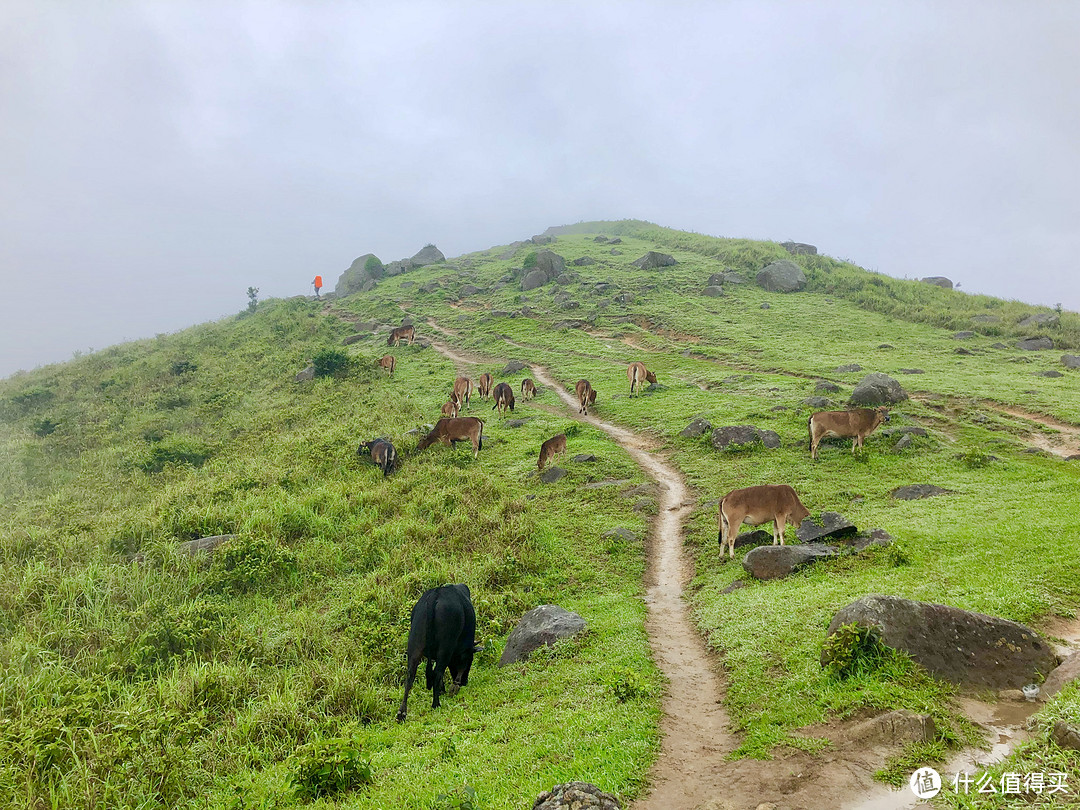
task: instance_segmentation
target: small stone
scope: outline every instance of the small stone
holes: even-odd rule
[[[961,331],[952,335],[953,339],[961,340],[965,339],[969,339],[975,337],[976,332],[972,331]]]
[[[550,467],[540,475],[540,480],[546,484],[554,483],[567,475],[567,471],[560,467]]]
[[[914,440],[913,439],[912,434],[908,433],[901,436],[892,449],[893,452],[900,452],[906,449],[912,445]]]
[[[949,494],[953,492],[935,485],[923,484],[915,484],[896,488],[891,493],[892,498],[899,500],[913,500]]]
[[[765,302],[760,305],[760,309],[766,310],[771,308],[771,305],[767,302]]]
[[[857,363],[853,363],[840,366],[835,369],[833,373],[850,373],[862,371],[863,367]]]
[[[825,380],[819,380],[815,387],[815,393],[837,393],[841,390],[840,386],[832,382]]]
[[[679,435],[685,438],[695,438],[699,437],[708,431],[712,429],[712,425],[707,419],[701,418],[696,418],[681,431]]]
[[[597,457],[593,454],[580,454],[573,456],[572,461],[576,463],[588,463],[597,461]]]

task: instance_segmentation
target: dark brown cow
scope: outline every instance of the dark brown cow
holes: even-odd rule
[[[449,447],[460,441],[471,441],[474,448],[474,459],[482,447],[482,441],[483,421],[476,417],[459,417],[455,418],[440,418],[432,430],[417,446],[417,451],[423,450],[437,442]]]
[[[595,403],[597,394],[587,379],[581,379],[576,383],[575,390],[579,403],[579,412],[588,415],[588,406]]]
[[[534,381],[530,378],[527,378],[522,381],[520,388],[523,399],[530,399],[535,397],[536,393],[536,389]]]
[[[415,331],[414,327],[410,325],[396,328],[391,331],[388,337],[387,346],[397,346],[402,340],[406,340],[409,346],[413,345],[415,337]]]
[[[763,485],[730,491],[720,502],[718,519],[719,529],[718,539],[722,556],[726,542],[729,557],[734,557],[734,541],[743,522],[755,526],[772,521],[774,525],[773,544],[784,545],[784,535],[787,522],[798,524],[810,514],[800,500],[792,487],[788,485]]]
[[[466,377],[458,377],[454,382],[451,396],[457,398],[459,405],[459,410],[465,405],[470,404],[471,396],[474,386],[470,378]]]
[[[396,360],[393,355],[387,354],[377,361],[378,366],[389,371],[389,376],[392,376],[396,365]]]
[[[479,376],[477,387],[477,392],[481,399],[483,399],[492,394],[493,379],[491,374],[485,372]]]
[[[493,410],[498,409],[500,413],[504,414],[508,408],[510,412],[514,412],[515,402],[513,391],[510,385],[504,382],[500,382],[495,387],[492,394],[495,403]]]
[[[538,462],[538,471],[542,471],[545,465],[559,455],[565,454],[567,447],[567,438],[565,434],[559,434],[543,442],[541,447]]]
[[[818,459],[818,447],[822,439],[827,436],[840,437],[853,437],[853,455],[857,448],[862,448],[864,439],[869,435],[881,424],[889,421],[889,411],[885,406],[872,409],[858,409],[846,411],[825,411],[812,414],[808,421],[811,454],[813,459]]]
[[[358,449],[358,455],[362,455],[365,451],[369,452],[375,465],[382,469],[385,477],[393,470],[396,460],[396,450],[388,440],[383,438],[377,438],[367,442],[361,443]]]
[[[629,365],[627,371],[627,375],[631,384],[630,389],[630,396],[633,396],[635,387],[640,391],[644,380],[651,384],[657,384],[657,379],[654,373],[648,370],[642,362],[634,362]]]

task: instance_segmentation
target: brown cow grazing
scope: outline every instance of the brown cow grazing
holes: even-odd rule
[[[375,465],[382,469],[385,477],[393,470],[396,460],[396,450],[390,442],[383,438],[377,438],[367,442],[361,443],[357,451],[358,455],[363,455],[365,451],[369,452]]]
[[[474,386],[470,378],[464,377],[458,377],[453,384],[452,396],[457,398],[459,405],[459,409],[470,403],[472,393]]]
[[[522,381],[520,388],[523,399],[530,399],[535,397],[536,393],[536,389],[534,381],[530,378],[527,378]]]
[[[415,329],[412,325],[395,328],[390,332],[387,343],[388,346],[397,346],[402,340],[406,340],[409,346],[413,345],[415,337]]]
[[[579,403],[579,412],[588,415],[588,406],[595,403],[597,394],[588,380],[581,379],[576,383],[575,390]]]
[[[881,424],[889,421],[889,411],[885,406],[872,409],[858,409],[847,411],[825,411],[812,414],[808,421],[811,454],[813,459],[818,459],[818,447],[822,439],[827,436],[840,437],[853,437],[852,453],[862,448],[864,439],[869,435]]]
[[[538,471],[542,471],[545,465],[559,455],[565,454],[567,447],[567,438],[565,434],[559,434],[543,442],[541,447],[538,462]]]
[[[483,399],[490,395],[492,391],[493,379],[491,374],[486,372],[481,374],[478,380],[477,389],[480,398]]]
[[[655,374],[647,369],[643,363],[639,362],[634,362],[629,365],[627,371],[627,375],[631,384],[630,391],[632,397],[636,386],[639,392],[643,384],[643,380],[655,385],[657,381]]]
[[[504,382],[500,382],[495,387],[492,394],[495,403],[493,410],[498,409],[500,413],[505,414],[507,408],[512,412],[514,411],[515,403],[514,395],[511,386]]]
[[[441,413],[445,416],[453,418],[456,418],[460,409],[460,401],[452,394],[450,400],[442,406]]]
[[[381,368],[389,370],[389,376],[392,376],[396,365],[396,360],[393,355],[387,354],[377,361],[377,365]]]
[[[417,446],[417,451],[423,450],[435,443],[439,442],[448,447],[460,441],[471,441],[474,448],[474,459],[482,447],[483,421],[476,417],[459,417],[455,418],[440,418],[432,430]]]
[[[730,491],[720,502],[718,519],[719,527],[718,539],[722,557],[726,542],[729,557],[734,557],[734,541],[743,522],[755,526],[772,521],[774,525],[773,544],[784,545],[784,535],[787,523],[800,524],[810,513],[801,502],[792,487],[788,485],[763,485]]]

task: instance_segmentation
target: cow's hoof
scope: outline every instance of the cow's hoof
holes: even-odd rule
[[[406,715],[404,712],[399,711],[396,716],[396,721],[399,723],[404,722]]]
[[[447,690],[447,694],[450,696],[454,696],[460,690],[460,685],[455,682],[451,682]]]

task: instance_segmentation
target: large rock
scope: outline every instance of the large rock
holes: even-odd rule
[[[309,365],[295,375],[293,380],[296,382],[306,382],[314,379],[315,373],[314,366]]]
[[[801,268],[793,262],[786,260],[781,260],[767,266],[757,273],[756,278],[757,283],[766,290],[785,293],[800,291],[806,287],[806,278]]]
[[[578,258],[572,261],[571,264],[575,266],[586,266],[596,264],[596,260],[591,257],[586,256]]]
[[[679,435],[686,438],[696,438],[702,435],[706,432],[712,429],[712,425],[707,419],[701,418],[696,418],[681,431]]]
[[[713,431],[711,439],[712,446],[719,450],[724,450],[733,445],[737,446],[752,445],[759,442],[769,449],[777,449],[780,445],[779,435],[772,431],[763,430],[751,425],[724,426]]]
[[[834,547],[815,544],[811,546],[781,545],[758,546],[747,553],[743,561],[743,568],[757,580],[770,580],[786,577],[798,569],[823,559],[837,556],[837,551]]]
[[[794,242],[785,242],[780,244],[790,255],[817,255],[817,250],[816,246],[810,244]]]
[[[566,266],[564,257],[550,250],[542,250],[537,253],[536,260],[535,269],[544,272],[548,279],[554,279],[566,272]]]
[[[926,484],[914,484],[897,488],[892,491],[891,495],[894,499],[901,500],[914,500],[943,495],[947,494],[951,494],[952,491],[934,485]]]
[[[850,400],[851,404],[866,406],[874,406],[894,404],[908,399],[908,395],[896,380],[882,373],[872,373],[865,376],[856,386],[852,393]]]
[[[551,790],[540,794],[534,802],[533,810],[620,810],[621,806],[616,797],[601,790],[591,783],[577,781],[554,786]]]
[[[373,254],[368,253],[356,258],[347,270],[340,275],[335,286],[334,292],[340,296],[347,295],[362,291],[366,284],[384,275],[385,271],[381,261]]]
[[[1045,326],[1057,326],[1060,320],[1058,314],[1046,313],[1037,313],[1028,316],[1018,322],[1018,326],[1022,327]]]
[[[409,259],[414,267],[420,267],[445,261],[445,255],[433,244],[428,244]]]
[[[1017,349],[1032,351],[1054,349],[1053,341],[1047,337],[1029,337],[1020,340],[1015,344]]]
[[[821,542],[825,540],[840,539],[856,535],[858,530],[854,523],[838,513],[827,511],[821,514],[820,519],[816,521],[810,517],[804,519],[796,532],[797,538],[803,543]]]
[[[540,287],[548,283],[549,279],[546,273],[541,270],[535,269],[530,271],[522,278],[521,285],[522,291],[529,291]]]
[[[724,293],[723,288],[719,286],[707,286],[702,291],[702,295],[709,297],[723,297]]]
[[[221,545],[235,538],[238,535],[232,534],[226,534],[199,538],[182,543],[177,546],[177,550],[182,553],[192,556],[203,553],[208,554],[212,554]]]
[[[564,468],[553,466],[544,471],[539,476],[541,481],[546,484],[554,483],[564,477],[568,473]]]
[[[1061,718],[1055,721],[1051,736],[1056,745],[1062,748],[1080,751],[1080,729],[1071,725]]]
[[[718,272],[710,275],[708,280],[706,286],[717,286],[722,287],[725,280],[725,272]]]
[[[519,360],[511,359],[504,367],[500,373],[504,376],[517,373],[529,367],[527,364]]]
[[[925,283],[951,290],[953,287],[953,282],[945,277],[936,276],[932,277],[926,277],[920,280]]]
[[[549,604],[540,606],[529,611],[523,616],[511,633],[498,663],[502,666],[523,660],[534,650],[544,645],[551,646],[559,639],[571,637],[585,630],[586,622],[582,617],[558,606]]]
[[[935,676],[957,684],[981,686],[993,689],[1017,688],[1040,681],[1056,667],[1057,660],[1047,643],[1028,627],[1015,622],[942,605],[915,601],[892,596],[872,595],[858,600],[841,609],[834,617],[828,629],[830,636],[844,625],[853,623],[873,630],[885,645],[904,652]]]
[[[1062,364],[1068,368],[1073,369],[1080,369],[1080,356],[1066,354],[1061,357]]]
[[[1076,652],[1064,659],[1048,676],[1042,686],[1040,693],[1040,699],[1047,700],[1054,696],[1069,683],[1080,679],[1080,652]]]
[[[824,380],[818,380],[815,386],[815,392],[820,394],[827,393],[837,393],[841,390],[840,386],[830,381]]]
[[[641,269],[646,270],[675,265],[677,262],[671,255],[650,251],[631,263],[631,264]]]
[[[467,284],[462,286],[459,292],[459,297],[468,297],[476,295],[481,292],[480,288],[471,284]]]

